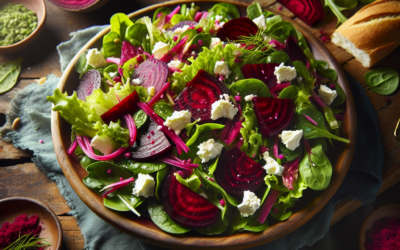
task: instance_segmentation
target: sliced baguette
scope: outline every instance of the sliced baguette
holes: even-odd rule
[[[338,46],[343,48],[354,56],[365,67],[370,67],[392,52],[396,47],[400,45],[400,0],[379,0],[365,6],[338,28],[332,36],[332,42]]]

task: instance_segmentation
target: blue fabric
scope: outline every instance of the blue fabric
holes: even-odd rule
[[[62,172],[55,155],[50,132],[50,115],[51,105],[45,98],[52,94],[59,80],[56,76],[50,75],[44,85],[40,86],[36,83],[31,84],[17,94],[12,103],[12,109],[7,117],[9,124],[16,117],[21,117],[22,127],[16,131],[7,132],[7,138],[11,139],[16,147],[33,150],[34,154],[33,160],[38,167],[46,173],[49,178],[56,181],[61,193],[66,200],[71,209],[70,213],[76,217],[79,226],[85,239],[86,249],[93,249],[119,249],[162,249],[135,239],[123,233],[106,223],[98,217],[84,204],[71,187]],[[381,171],[383,163],[383,152],[377,116],[369,100],[360,84],[347,74],[348,80],[353,93],[356,106],[358,123],[357,132],[357,146],[350,169],[343,183],[336,193],[326,206],[309,221],[300,228],[286,236],[273,242],[252,249],[266,249],[293,250],[298,249],[305,245],[311,245],[323,237],[329,229],[329,225],[334,209],[334,205],[340,201],[350,197],[363,202],[373,201],[381,185]],[[72,34],[71,40],[58,46],[60,57],[60,62],[63,69],[82,46],[105,26],[95,26]],[[43,140],[42,145],[38,140]]]

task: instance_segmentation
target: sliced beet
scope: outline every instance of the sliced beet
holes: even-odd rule
[[[132,58],[133,58],[139,54],[140,54],[140,51],[134,46],[129,42],[125,41],[123,41],[122,45],[120,62],[119,65],[121,66],[126,62]]]
[[[228,39],[232,41],[240,39],[240,36],[248,36],[257,34],[257,33],[259,29],[258,27],[253,21],[246,17],[240,17],[231,20],[224,24],[222,28],[218,30],[217,37],[218,37],[223,41],[227,41]]]
[[[201,122],[206,122],[211,121],[211,108],[212,104],[220,99],[220,95],[229,93],[229,91],[225,84],[218,80],[218,78],[212,75],[201,69],[191,81],[187,84],[185,89],[181,93],[175,100],[175,104],[174,109],[177,111],[185,110],[189,110],[191,113],[192,120],[196,120],[201,117]]]
[[[283,99],[263,97],[253,97],[254,109],[259,125],[262,135],[268,138],[272,137],[280,133],[284,129],[288,127],[291,121],[295,111],[295,105],[293,99]]]
[[[304,63],[304,65],[307,65],[307,61],[308,61],[306,56],[298,44],[295,38],[291,37],[289,37],[286,41],[286,46],[284,50],[288,55],[290,59],[292,62],[296,61],[300,61]]]
[[[287,8],[297,16],[308,25],[311,26],[323,20],[324,16],[324,12],[322,4],[320,0],[278,0],[278,2],[285,6]]]
[[[269,63],[267,64],[248,64],[241,66],[241,70],[245,78],[254,78],[258,79],[262,81],[266,84],[268,88],[271,88],[277,85],[277,79],[275,75],[274,74],[275,67],[279,66],[279,64],[275,63]]]
[[[170,143],[166,137],[163,132],[157,129],[158,125],[155,122],[151,121],[148,130],[145,134],[141,136],[138,143],[138,147],[134,148],[131,153],[133,159],[140,161],[154,161],[158,159],[162,158],[172,153],[173,149],[172,145]]]
[[[172,219],[181,225],[189,227],[202,228],[213,225],[216,221],[220,213],[220,209],[206,199],[182,184],[178,181],[171,170],[170,173],[166,178],[162,192],[162,200],[165,211]]]
[[[121,119],[124,115],[129,114],[131,115],[135,113],[139,108],[136,104],[141,101],[136,91],[135,91],[129,95],[116,105],[101,116],[102,120],[108,125],[111,121],[115,122],[119,119]]]
[[[227,192],[232,195],[237,196],[243,195],[243,192],[247,190],[254,192],[264,185],[264,178],[266,175],[266,173],[262,166],[249,157],[243,152],[236,147],[234,147],[228,151],[223,154],[219,159],[217,168],[214,174],[215,179],[218,184]]]
[[[79,82],[79,85],[76,91],[78,99],[85,101],[87,96],[91,95],[94,90],[100,88],[101,84],[101,76],[100,72],[94,69],[90,70],[83,74],[83,75]]]
[[[139,78],[142,82],[142,86],[148,88],[153,86],[158,94],[159,92],[167,81],[168,73],[168,68],[167,64],[155,58],[149,58],[138,66],[138,67],[134,72],[131,79],[135,79]]]
[[[195,27],[198,23],[194,21],[181,21],[170,29],[172,31],[174,31],[179,28],[183,28],[186,24],[187,25],[190,27]]]

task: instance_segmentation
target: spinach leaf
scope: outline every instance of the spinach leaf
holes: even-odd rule
[[[135,123],[137,129],[141,128],[146,122],[148,118],[147,114],[142,110],[141,109],[135,113],[133,117],[133,119]]]
[[[78,74],[82,74],[84,71],[85,67],[87,63],[87,59],[86,58],[87,52],[83,52],[85,53],[82,53],[75,65],[74,67]]]
[[[122,13],[117,13],[113,15],[110,20],[111,28],[111,32],[115,32],[122,40],[124,38],[125,34],[126,31],[129,26],[133,25],[133,23],[126,14]]]
[[[110,194],[105,198],[103,198],[103,202],[104,206],[117,211],[130,211],[130,210],[126,205],[118,196],[113,193],[111,194]],[[142,197],[135,197],[131,199],[126,199],[128,198],[124,197],[125,201],[129,202],[130,205],[135,208],[139,206],[140,204],[144,202],[145,199]]]
[[[165,120],[173,114],[174,110],[174,109],[170,103],[164,100],[160,100],[153,105],[153,110],[157,115],[161,117]]]
[[[109,185],[120,181],[120,178],[127,179],[133,176],[132,175],[121,167],[113,163],[104,161],[94,163],[90,165],[94,167],[94,171],[98,177],[105,185]],[[110,169],[111,171],[112,172],[108,173]]]
[[[209,48],[211,43],[211,39],[212,39],[211,35],[207,33],[200,33],[193,37],[191,44],[194,45],[194,44],[199,46],[199,49],[195,50],[199,53],[203,51],[203,47]],[[201,42],[198,42],[200,41],[201,39]],[[200,44],[201,43],[201,46]]]
[[[294,60],[293,65],[295,68],[298,76],[299,78],[299,76],[303,78],[302,80],[302,84],[299,86],[307,90],[307,92],[311,91],[312,86],[313,87],[315,80],[315,79],[310,73],[306,66],[305,66],[303,62],[299,61],[295,61]]]
[[[117,57],[119,58],[121,56],[122,42],[117,33],[114,32],[110,32],[104,36],[103,39],[103,48],[105,56],[105,58],[110,57]]]
[[[281,161],[282,164],[286,162],[289,162],[298,158],[302,153],[302,147],[300,146],[298,147],[293,151],[287,148],[285,145],[280,142],[279,143],[279,151],[284,157]]]
[[[230,235],[237,231],[240,231],[245,228],[250,218],[251,217],[242,217],[238,209],[236,211],[231,219],[227,229],[226,231],[226,235]]]
[[[164,209],[162,204],[155,199],[149,199],[148,203],[148,210],[151,220],[161,229],[169,233],[178,234],[182,234],[187,232],[191,230],[192,229],[181,226],[171,219],[167,214]]]
[[[245,96],[250,95],[250,94],[257,95],[257,97],[272,97],[270,92],[267,86],[260,80],[251,78],[249,79],[245,79],[234,82],[231,86],[230,84],[229,90],[231,95],[236,95],[238,92],[241,97],[241,104],[243,108],[246,105]]]
[[[330,133],[326,128],[323,115],[319,111],[314,108],[306,108],[299,111],[299,113],[295,115],[295,119],[292,124],[293,124],[295,129],[302,129],[304,134],[304,139],[322,138],[322,137],[334,139],[346,143],[350,142],[348,139],[336,136]],[[311,117],[317,124],[317,127],[307,119],[304,115]]]
[[[271,26],[267,26],[266,33],[272,36],[273,38],[281,43],[284,43],[290,36],[295,37],[297,37],[297,33],[295,29],[292,24],[288,22],[287,22],[284,21],[275,23]]]
[[[310,188],[314,190],[324,190],[329,184],[331,179],[332,173],[332,166],[329,160],[326,156],[323,150],[323,146],[320,141],[315,141],[315,142],[309,153],[308,150],[305,146],[305,154],[300,164],[299,169],[300,173],[306,184]]]
[[[269,27],[275,24],[276,23],[282,22],[283,21],[281,17],[282,16],[276,15],[275,15],[267,19],[266,20],[266,26]],[[265,16],[265,13],[264,14]]]
[[[220,156],[219,156],[215,159],[213,159],[214,162],[209,166],[208,171],[210,175],[214,175],[213,174],[215,171],[217,167],[219,159]]]
[[[83,178],[83,183],[88,187],[97,193],[100,194],[100,190],[105,187],[104,183],[99,179],[94,171],[88,171],[88,175],[87,176]]]
[[[191,134],[193,127],[201,120],[199,119],[198,119],[193,122],[186,125],[186,135],[189,137],[191,137],[192,132]]]
[[[335,82],[336,80],[337,82],[338,75],[336,71],[332,69],[328,68],[327,69],[325,68],[319,68],[321,69],[317,69],[318,74],[319,74]]]
[[[16,60],[4,63],[5,64],[0,65],[0,94],[8,91],[14,87],[17,82],[17,80],[21,70],[21,64],[24,58],[20,57],[16,59]]]
[[[287,193],[282,193],[279,198],[278,204],[274,206],[273,207],[271,212],[270,215],[274,218],[280,221],[283,221],[287,219],[291,216],[292,212],[293,211],[287,211],[287,209],[292,208],[295,204],[295,200],[288,191]]]
[[[293,198],[298,198],[302,197],[303,191],[307,189],[307,185],[304,180],[301,174],[299,174],[298,177],[297,181],[293,183],[294,190],[290,190],[290,193]]]
[[[285,187],[282,181],[282,178],[280,178],[278,179],[276,175],[267,175],[264,179],[265,182],[267,186],[273,188],[271,189],[277,190],[283,192],[287,192],[289,191],[286,186]]]
[[[225,125],[218,124],[214,123],[205,123],[207,124],[197,125],[196,123],[196,130],[195,132],[189,140],[189,141],[186,142],[186,145],[189,146],[193,145],[202,134],[212,131],[216,129],[221,129],[225,127]]]
[[[98,161],[92,159],[85,155],[81,160],[80,163],[83,168],[88,171],[88,166],[93,163],[94,163]]]
[[[259,17],[262,13],[263,12],[261,7],[259,3],[257,2],[256,2],[247,7],[247,17],[252,20]]]
[[[344,103],[346,99],[346,96],[343,90],[340,85],[336,82],[335,83],[335,88],[337,95],[337,96],[331,104],[331,105],[329,106],[334,107],[338,106]]]
[[[210,226],[209,227],[201,228],[196,228],[196,232],[197,231],[202,234],[207,235],[221,234],[222,233],[226,230],[227,226],[224,223],[221,216],[219,216],[216,222]]]
[[[267,56],[265,64],[266,63],[279,63],[279,64],[283,62],[284,63],[285,63],[291,60],[290,59],[288,55],[283,51],[276,51]]]
[[[166,7],[163,7],[159,8],[154,12],[152,21],[153,21],[154,24],[154,21],[158,19],[158,17],[157,19],[158,14],[162,13],[160,14],[169,15],[167,14],[171,13],[171,9]]]
[[[125,40],[129,41],[132,45],[138,47],[142,46],[142,42],[144,38],[145,39],[148,34],[148,31],[146,25],[140,23],[136,23],[128,27],[124,35]]]
[[[261,207],[259,210],[255,212],[256,213],[249,217],[248,216],[248,221],[246,225],[243,229],[245,231],[257,232],[261,232],[268,228],[269,226],[267,219],[262,225],[259,221],[258,223],[258,218],[261,212]]]
[[[393,69],[389,68],[378,68],[380,69],[375,69],[368,71],[365,75],[365,79],[367,83],[371,90],[378,94],[383,95],[389,95],[393,93],[397,88],[399,84],[399,76],[397,71]]]
[[[240,14],[238,9],[235,5],[228,3],[217,3],[207,12],[209,12],[209,16],[207,16],[207,17],[219,15],[223,17],[223,19],[225,18],[232,19],[240,17]]]
[[[291,85],[281,91],[278,97],[278,98],[283,99],[289,99],[296,100],[298,97],[299,87],[298,87],[294,85]]]
[[[169,168],[164,168],[157,172],[156,179],[156,184],[155,195],[158,201],[159,200],[160,202],[160,197],[159,195],[160,191],[163,181],[166,176],[168,172]]]
[[[121,161],[120,160],[119,165],[122,167],[130,171],[135,174],[139,174],[139,173],[143,174],[147,174],[156,172],[166,167],[167,164],[162,162],[158,162],[156,161],[147,163],[145,162],[139,162],[129,159],[125,159]]]
[[[196,192],[199,188],[201,186],[201,182],[199,178],[194,174],[189,177],[186,179],[183,178],[177,173],[175,176],[178,181],[183,185],[187,187],[193,191]]]

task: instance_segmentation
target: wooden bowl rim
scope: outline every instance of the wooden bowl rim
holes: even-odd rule
[[[327,56],[327,60],[331,67],[337,71],[338,75],[338,83],[341,85],[347,96],[346,103],[344,131],[351,143],[343,146],[343,150],[338,157],[335,166],[338,164],[339,172],[335,172],[329,187],[312,200],[308,205],[295,213],[286,221],[277,223],[268,229],[260,233],[246,232],[237,233],[230,236],[195,236],[175,235],[167,233],[157,228],[157,229],[141,226],[139,222],[134,220],[128,220],[123,216],[106,208],[91,198],[98,194],[89,191],[72,167],[75,162],[66,152],[68,149],[69,145],[64,145],[61,139],[60,120],[62,119],[58,112],[52,111],[52,135],[57,158],[64,173],[71,185],[80,197],[92,211],[104,220],[120,230],[128,234],[146,242],[164,247],[178,249],[185,249],[189,247],[196,249],[204,248],[217,249],[235,249],[252,247],[264,244],[270,242],[286,235],[300,227],[321,210],[337,190],[341,184],[350,166],[355,149],[356,135],[356,115],[353,97],[345,75],[340,66],[322,42],[299,24],[287,17],[275,12],[275,14],[281,15],[284,20],[290,22],[308,38],[308,42],[312,41],[317,49]],[[86,44],[81,49],[68,65],[63,74],[57,87],[63,92],[67,80],[69,75],[80,55],[95,44],[96,41],[103,36],[110,30],[110,26],[101,31]],[[222,2],[231,3],[237,6],[245,7],[250,4],[233,2],[228,0],[215,1],[211,0],[200,1],[184,0],[177,0],[153,5],[129,14],[130,18],[152,11],[160,7],[171,6],[186,3]],[[278,227],[284,227],[286,230],[277,230]],[[343,164],[339,165],[339,161]]]
[[[63,235],[62,232],[62,228],[60,222],[58,218],[52,209],[45,204],[35,199],[30,198],[26,197],[12,197],[10,198],[1,199],[0,201],[0,205],[19,201],[25,202],[32,203],[41,207],[49,214],[50,214],[54,221],[55,221],[57,228],[58,236],[57,245],[55,249],[56,250],[60,249],[61,247]],[[50,247],[53,249],[54,245]]]
[[[41,21],[39,22],[37,27],[29,36],[22,40],[14,44],[5,46],[0,46],[0,52],[5,52],[9,51],[10,52],[14,52],[25,47],[24,45],[28,45],[24,43],[28,43],[32,42],[34,41],[30,39],[35,39],[37,34],[40,32],[41,32],[42,27],[44,27],[45,19],[46,21],[47,12],[44,0],[38,0],[40,3],[41,8],[43,11],[43,17]],[[38,19],[39,21],[39,17],[37,17]],[[37,15],[36,11],[35,14]]]
[[[385,210],[389,208],[393,208],[398,207],[399,211],[400,209],[400,204],[390,204],[388,205],[387,205],[377,208],[370,213],[364,220],[364,221],[360,230],[359,237],[359,246],[360,250],[365,250],[365,245],[364,247],[365,240],[366,238],[362,236],[365,236],[367,232],[366,229],[367,224],[372,221],[372,218],[377,214],[381,214],[383,210]],[[385,217],[382,217],[378,219],[373,221],[373,223],[380,220]],[[400,218],[400,213],[398,217]]]

